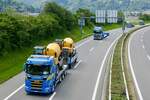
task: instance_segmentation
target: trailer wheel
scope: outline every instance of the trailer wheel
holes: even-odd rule
[[[28,95],[32,94],[30,92],[26,92],[27,96]]]
[[[62,76],[62,80],[64,80],[65,76],[65,72]]]
[[[77,62],[77,57],[75,60],[75,65]]]
[[[71,64],[68,65],[69,67],[70,70],[72,67],[72,65]]]
[[[67,71],[65,71],[64,76],[68,75],[67,74]]]
[[[59,78],[59,83],[63,82],[62,81],[62,77]]]

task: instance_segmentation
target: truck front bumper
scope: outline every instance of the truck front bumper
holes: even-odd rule
[[[35,89],[25,86],[25,91],[28,93],[43,93],[44,94],[52,92],[51,91],[51,89],[49,88],[36,89],[34,88]]]

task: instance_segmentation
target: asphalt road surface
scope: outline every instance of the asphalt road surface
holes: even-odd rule
[[[110,30],[110,36],[104,40],[100,41],[93,40],[93,37],[90,37],[83,40],[77,43],[76,44],[77,49],[79,56],[79,62],[75,65],[74,69],[68,71],[68,75],[67,76],[63,82],[57,86],[56,91],[51,95],[42,96],[36,95],[26,95],[25,91],[24,90],[24,80],[25,76],[24,72],[21,73],[4,83],[0,85],[0,100],[49,100],[101,100],[103,87],[105,83],[104,82],[104,78],[107,66],[106,65],[106,60],[110,57],[109,55],[113,50],[114,45],[119,37],[120,37],[122,33],[121,29]]]
[[[138,95],[139,100],[150,100],[150,27],[145,27],[147,28],[144,28],[135,32],[130,39],[128,47],[128,51],[130,66],[132,74],[136,88]]]

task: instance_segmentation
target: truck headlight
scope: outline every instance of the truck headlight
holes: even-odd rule
[[[26,79],[31,79],[31,76],[27,74],[25,78]]]

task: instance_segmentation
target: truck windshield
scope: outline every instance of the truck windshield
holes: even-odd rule
[[[33,75],[48,75],[50,72],[50,66],[40,65],[27,65],[26,68],[27,73]]]
[[[99,34],[103,32],[101,31],[95,31],[94,29],[94,34]]]

